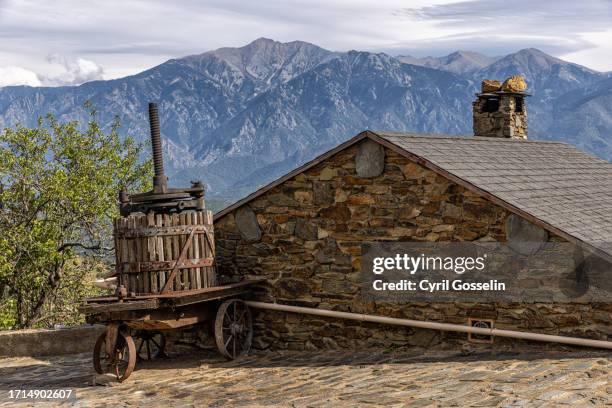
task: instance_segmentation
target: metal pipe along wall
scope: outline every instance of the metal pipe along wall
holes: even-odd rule
[[[246,301],[246,304],[253,308],[330,317],[360,321],[405,326],[435,330],[460,332],[492,336],[522,339],[545,342],[549,342],[608,349],[612,349],[612,342],[608,341],[596,340],[562,336],[496,329],[480,328],[463,325],[423,321],[354,313],[333,311],[329,310],[251,301]]]

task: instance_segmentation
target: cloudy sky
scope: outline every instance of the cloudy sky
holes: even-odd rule
[[[0,86],[20,84],[56,86],[77,84],[96,79],[108,79],[134,74],[171,58],[198,53],[225,46],[241,46],[259,37],[266,37],[281,41],[304,40],[338,52],[353,49],[422,56],[447,54],[458,49],[476,51],[490,55],[501,55],[529,47],[535,47],[555,56],[602,71],[612,71],[612,0],[349,0],[190,0],[178,1],[136,0],[56,0],[52,1],[0,0]]]

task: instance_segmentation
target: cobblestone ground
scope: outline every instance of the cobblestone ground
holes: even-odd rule
[[[249,407],[272,406],[295,407],[379,406],[392,407],[444,407],[448,406],[505,407],[612,406],[612,358],[610,352],[568,351],[506,352],[474,351],[470,354],[447,350],[408,351],[327,352],[284,352],[253,355],[228,363],[212,353],[193,351],[168,359],[140,364],[129,380],[120,385],[103,376],[94,376],[89,353],[41,359],[27,358],[0,359],[0,406],[16,406],[15,402],[7,402],[8,388],[76,388],[76,400],[64,402],[64,406],[95,407],[144,406],[151,407]],[[37,402],[36,406],[54,406],[59,404]],[[33,406],[32,402],[20,402],[21,406]]]

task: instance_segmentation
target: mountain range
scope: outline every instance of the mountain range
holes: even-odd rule
[[[49,88],[20,86],[0,88],[0,128],[21,123],[28,126],[35,125],[37,118],[51,112],[61,120],[87,120],[85,102],[90,101],[97,110],[100,122],[109,124],[116,115],[121,120],[123,132],[142,140],[148,139],[147,102],[158,101],[166,162],[172,185],[184,185],[194,179],[202,179],[206,185],[210,204],[217,209],[257,188],[365,129],[457,134],[472,134],[471,103],[482,79],[502,79],[519,73],[526,78],[531,96],[528,101],[529,137],[533,139],[562,140],[608,160],[612,160],[612,74],[595,71],[548,55],[536,49],[525,49],[505,56],[489,57],[474,52],[458,51],[447,56],[419,58],[358,51],[333,52],[302,41],[283,43],[261,38],[241,48],[224,48],[168,61],[136,75],[118,79],[89,82],[78,86]]]

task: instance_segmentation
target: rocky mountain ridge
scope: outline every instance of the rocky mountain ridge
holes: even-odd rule
[[[526,49],[505,56],[492,58],[463,51],[439,58],[419,59],[359,51],[333,52],[305,42],[280,43],[269,39],[259,39],[243,47],[226,48],[171,60],[133,76],[106,81],[96,81],[73,87],[44,88],[18,87],[0,88],[0,127],[21,123],[32,126],[38,116],[51,112],[63,120],[84,120],[87,113],[83,103],[90,101],[97,108],[101,123],[109,123],[117,114],[123,125],[122,131],[145,141],[148,136],[146,104],[155,100],[159,104],[167,165],[174,184],[185,184],[192,179],[204,179],[209,195],[222,204],[240,197],[365,129],[462,134],[471,134],[471,102],[482,78],[503,79],[516,73],[526,77],[532,97],[528,101],[530,138],[566,141],[610,161],[612,154],[612,76],[555,58],[535,49]]]

